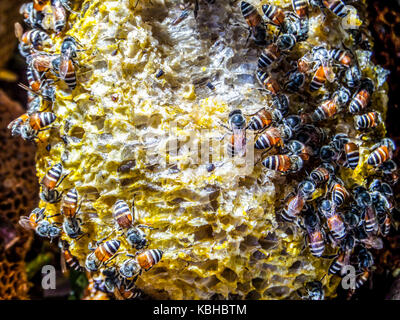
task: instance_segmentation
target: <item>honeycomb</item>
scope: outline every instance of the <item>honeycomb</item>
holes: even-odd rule
[[[0,162],[0,274],[0,299],[27,299],[29,286],[25,270],[25,256],[30,247],[32,233],[24,230],[18,227],[18,221],[20,216],[24,215],[32,209],[36,203],[36,196],[32,196],[38,192],[38,184],[34,175],[32,175],[35,165],[34,159],[35,155],[35,150],[34,146],[20,139],[10,139],[7,127],[8,123],[24,111],[20,105],[12,101],[0,90],[0,139],[1,143]]]
[[[236,158],[225,157],[226,144],[221,142],[226,131],[221,124],[227,122],[229,111],[239,108],[250,114],[271,103],[270,97],[261,92],[254,76],[259,52],[253,44],[247,42],[248,31],[239,8],[239,2],[217,1],[212,6],[201,0],[197,20],[192,13],[178,25],[172,22],[183,13],[179,1],[171,0],[140,1],[136,8],[136,0],[93,0],[74,2],[79,15],[70,13],[67,35],[73,35],[85,49],[78,54],[78,86],[71,93],[62,81],[58,83],[57,98],[52,110],[57,116],[54,128],[48,131],[45,143],[39,142],[36,160],[38,180],[42,179],[49,167],[61,161],[66,172],[71,172],[58,189],[65,192],[75,186],[82,200],[83,231],[88,235],[77,241],[68,238],[71,251],[83,266],[87,255],[89,241],[98,240],[110,235],[117,237],[112,211],[115,201],[122,199],[135,206],[137,220],[154,228],[148,232],[150,247],[164,251],[163,259],[153,268],[139,277],[136,285],[153,298],[184,299],[298,299],[296,291],[309,281],[322,279],[331,261],[327,259],[316,259],[305,250],[303,233],[297,228],[281,222],[277,217],[285,198],[303,177],[292,175],[286,176],[263,170],[259,164],[250,170]],[[322,23],[318,10],[310,15],[309,41],[299,43],[291,55],[299,57],[315,45],[326,41],[333,47],[350,40],[340,29],[335,19],[328,15]],[[375,109],[385,114],[387,100],[384,70],[370,63],[369,52],[357,50],[357,55],[364,75],[373,79],[377,88],[374,94]],[[353,172],[341,170],[341,178],[347,182],[363,183],[369,171],[362,164]],[[331,130],[352,133],[351,117],[345,116],[332,121]],[[326,297],[333,297],[340,278],[327,276],[324,280]],[[291,101],[291,113],[310,108],[306,99],[295,95]],[[59,204],[41,203],[50,217],[60,211]],[[290,10],[291,1],[268,1]],[[123,237],[120,252],[132,251]],[[53,36],[55,50],[59,50],[62,38]],[[360,159],[365,160],[368,150],[363,146]],[[260,11],[265,2],[251,2]],[[123,262],[124,254],[114,260],[117,265]],[[208,156],[199,159],[199,149]],[[256,162],[261,158],[261,153],[255,153]],[[155,77],[161,68],[165,75]],[[214,85],[214,91],[207,86],[208,81]],[[61,216],[50,219],[60,222]]]

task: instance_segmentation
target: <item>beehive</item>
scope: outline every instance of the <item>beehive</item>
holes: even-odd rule
[[[277,216],[286,195],[291,192],[301,178],[294,175],[286,177],[264,171],[258,163],[253,170],[245,171],[239,161],[225,156],[226,145],[221,140],[226,131],[219,123],[226,123],[230,111],[238,107],[249,115],[271,102],[269,97],[258,90],[259,86],[254,76],[259,52],[255,46],[246,42],[248,31],[239,9],[239,4],[221,0],[212,5],[201,2],[198,18],[194,18],[192,13],[179,25],[171,22],[182,13],[178,1],[140,1],[136,9],[134,0],[76,1],[75,8],[81,15],[71,14],[67,34],[76,37],[85,50],[79,53],[78,87],[71,93],[60,81],[53,111],[57,116],[56,127],[48,132],[48,141],[39,145],[37,157],[38,179],[42,178],[49,166],[61,161],[66,171],[71,172],[61,185],[60,192],[75,187],[84,200],[82,208],[83,230],[89,235],[76,242],[69,239],[71,250],[83,264],[88,251],[88,241],[98,240],[108,235],[117,236],[111,208],[117,199],[125,199],[131,206],[133,199],[138,221],[155,227],[148,235],[150,247],[165,251],[162,261],[139,278],[137,285],[152,297],[178,299],[234,298],[261,299],[298,298],[295,292],[307,281],[318,280],[324,276],[330,261],[313,258],[303,247],[303,233],[293,226],[279,222]],[[296,46],[291,55],[299,57],[313,46],[327,42],[333,47],[347,40],[335,19],[328,14],[324,22],[316,10],[310,17],[309,40]],[[383,113],[386,107],[385,70],[370,64],[368,52],[356,51],[364,74],[374,79],[377,89],[374,95],[374,107]],[[362,165],[353,173],[344,169],[341,176],[347,182],[363,182],[367,172]],[[332,122],[330,129],[352,132],[352,117],[346,116]],[[291,113],[311,107],[300,97],[292,97]],[[339,279],[326,277],[324,281],[327,296],[332,297]],[[59,211],[59,205],[46,204],[49,216]],[[290,10],[290,1],[269,1]],[[198,158],[198,149],[206,151],[207,157]],[[122,237],[122,251],[130,250]],[[210,161],[216,166],[210,173],[207,166]],[[54,37],[58,50],[62,37]],[[205,85],[210,81],[216,88],[212,91]],[[161,77],[155,77],[160,68],[166,73]],[[122,254],[115,260],[118,265],[125,258]],[[367,151],[364,147],[361,151],[363,161]],[[262,3],[254,3],[260,11]],[[261,154],[255,153],[256,163]],[[52,149],[47,151],[48,142]]]
[[[27,299],[29,286],[25,270],[25,256],[30,247],[32,232],[26,231],[18,227],[18,221],[20,216],[26,215],[36,204],[37,198],[31,195],[38,193],[38,184],[35,177],[32,173],[34,169],[34,162],[35,150],[34,146],[19,139],[10,139],[7,125],[11,121],[23,111],[22,107],[17,103],[12,101],[0,90],[0,138],[2,151],[0,153],[0,177],[1,181],[0,186],[0,230],[1,234],[0,239],[0,299]]]

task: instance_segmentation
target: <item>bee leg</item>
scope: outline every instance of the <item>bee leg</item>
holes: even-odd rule
[[[337,258],[339,255],[337,254],[333,254],[335,255],[321,255],[320,258],[332,260],[331,259]]]
[[[252,31],[250,27],[248,29],[249,33],[247,38],[246,41],[245,45],[247,45],[247,44],[249,40],[251,35],[252,35]]]
[[[157,228],[155,228],[147,225],[141,224],[136,227],[141,228],[147,228],[153,230]]]
[[[56,188],[60,185],[65,178],[71,173],[71,171],[69,172],[62,177],[61,180],[57,183]]]
[[[47,217],[47,219],[51,218],[62,215],[59,213],[56,214],[52,215]]]

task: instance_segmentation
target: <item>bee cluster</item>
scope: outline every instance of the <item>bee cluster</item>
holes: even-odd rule
[[[374,264],[373,256],[369,249],[381,249],[383,245],[382,237],[386,237],[391,229],[394,200],[392,187],[397,181],[397,165],[392,159],[396,144],[390,139],[381,137],[373,130],[382,124],[381,114],[373,109],[374,82],[362,74],[357,56],[353,51],[363,47],[360,32],[356,27],[343,30],[354,38],[351,47],[331,48],[324,45],[310,48],[302,57],[292,60],[291,52],[295,45],[307,39],[309,27],[309,10],[317,8],[325,15],[331,15],[340,22],[356,9],[340,0],[306,1],[292,0],[293,11],[285,11],[280,7],[268,4],[262,5],[263,18],[252,4],[242,1],[240,7],[243,17],[246,21],[255,44],[262,47],[256,76],[272,103],[252,116],[247,125],[245,117],[239,109],[232,111],[229,116],[229,128],[232,133],[227,152],[232,156],[244,156],[246,151],[246,129],[256,133],[255,150],[262,150],[262,164],[267,169],[285,174],[306,172],[305,176],[294,191],[288,195],[280,214],[282,221],[298,226],[302,230],[310,252],[313,256],[333,260],[327,274],[345,275],[348,266],[352,266],[356,272],[355,289],[363,285],[368,279]],[[363,185],[346,185],[339,177],[347,174],[342,168],[353,171],[363,165],[367,166],[373,173],[366,178]],[[299,293],[302,298],[316,300],[324,298],[322,279],[306,283],[304,290],[307,294]],[[354,128],[340,132],[332,132],[327,128],[330,120],[346,117],[347,112],[354,117]],[[314,110],[296,110],[296,114],[289,114],[290,100],[305,96],[308,104],[314,106]],[[360,150],[372,145],[364,165],[360,163]],[[277,31],[272,40],[268,40],[266,24],[272,24]],[[322,87],[327,92],[322,98],[316,95]],[[278,74],[292,66],[283,78]],[[263,157],[270,149],[274,153]]]
[[[83,199],[79,201],[79,194],[74,187],[64,194],[57,189],[71,172],[66,172],[61,162],[50,167],[41,181],[40,199],[47,204],[56,204],[60,202],[59,213],[52,215],[46,214],[46,208],[35,208],[29,216],[20,217],[19,224],[26,229],[33,230],[40,236],[52,240],[59,239],[63,271],[67,271],[67,265],[73,270],[93,272],[101,271],[101,276],[93,280],[93,289],[109,294],[113,294],[119,299],[133,299],[139,297],[141,292],[134,286],[138,276],[144,271],[148,271],[161,260],[163,253],[160,249],[147,249],[148,243],[144,229],[153,229],[147,225],[135,225],[135,211],[132,204],[132,211],[124,200],[118,200],[114,205],[113,217],[116,225],[115,236],[110,240],[111,234],[94,243],[89,243],[89,252],[83,267],[69,249],[69,241],[78,241],[89,234],[81,229],[85,222],[80,216]],[[68,22],[69,12],[73,12],[68,0],[35,0],[22,6],[19,13],[23,14],[25,24],[32,29],[25,31],[19,23],[15,23],[15,34],[20,41],[19,48],[20,54],[26,58],[28,86],[19,84],[28,91],[28,111],[10,123],[8,127],[13,137],[18,135],[27,141],[42,142],[41,132],[52,129],[57,117],[55,113],[44,110],[52,109],[60,79],[72,91],[76,86],[76,70],[78,53],[84,49],[73,36],[64,36],[59,52],[55,52],[52,35],[63,36]],[[134,252],[120,251],[121,241],[126,241]],[[118,266],[114,259],[121,254],[127,258]],[[54,221],[54,217],[62,217],[62,222]]]
[[[340,22],[356,13],[355,8],[340,0],[292,0],[293,10],[287,11],[277,6],[266,4],[262,5],[263,17],[251,3],[241,1],[238,8],[249,28],[249,36],[260,49],[256,75],[270,104],[250,116],[248,123],[240,108],[229,113],[228,128],[232,133],[228,143],[228,154],[232,157],[245,157],[248,142],[245,132],[252,131],[256,136],[254,147],[264,168],[284,174],[291,174],[300,182],[295,190],[288,195],[279,216],[284,222],[298,227],[304,234],[311,255],[323,259],[333,259],[327,274],[343,274],[347,266],[353,266],[357,272],[356,289],[365,283],[373,268],[373,256],[369,250],[382,248],[382,240],[390,231],[394,201],[392,187],[397,181],[397,164],[391,159],[396,146],[391,139],[381,137],[379,129],[383,124],[380,113],[372,108],[376,84],[361,71],[355,50],[364,46],[362,33],[356,26],[347,24],[344,31],[355,40],[350,47],[309,46],[298,58],[295,48],[307,42],[310,25],[309,15],[314,11]],[[73,269],[100,272],[100,276],[92,280],[92,289],[114,294],[120,299],[134,299],[141,293],[134,285],[139,276],[150,269],[162,259],[163,253],[160,249],[147,249],[148,245],[146,229],[151,230],[151,226],[135,223],[135,206],[121,199],[113,202],[113,232],[89,245],[84,265],[70,251],[71,244],[91,236],[80,208],[85,196],[80,197],[76,188],[71,188],[64,194],[58,189],[69,174],[60,162],[49,167],[40,183],[41,187],[40,198],[45,204],[60,205],[56,215],[46,214],[46,207],[33,210],[29,217],[23,217],[19,224],[28,229],[34,229],[39,236],[59,240],[63,261]],[[28,86],[20,85],[28,91],[28,111],[9,124],[11,134],[33,142],[42,142],[42,132],[56,128],[57,114],[46,110],[52,109],[61,86],[70,91],[76,89],[79,54],[86,49],[74,37],[65,35],[69,12],[76,14],[67,0],[36,0],[21,7],[25,23],[32,29],[25,32],[20,24],[15,25],[16,35],[20,41],[19,51],[26,58]],[[339,178],[365,165],[372,174],[362,185],[348,185]],[[324,299],[322,279],[306,283],[305,294],[299,292],[300,297],[307,299]],[[331,121],[354,116],[353,128],[333,133]],[[189,12],[186,8],[172,24],[177,25],[188,16]],[[311,108],[295,110],[295,101],[301,101]],[[64,37],[58,50],[54,35]],[[364,162],[363,151],[369,148],[370,153]],[[207,169],[210,173],[216,167],[210,163]],[[216,89],[210,81],[207,86],[211,91]],[[164,71],[160,70],[155,78],[163,77]],[[194,11],[196,17],[199,9],[197,0]],[[209,0],[208,5],[213,6],[215,1]],[[270,39],[270,28],[274,33]],[[130,250],[119,250],[127,246]],[[114,102],[119,96],[112,96]]]

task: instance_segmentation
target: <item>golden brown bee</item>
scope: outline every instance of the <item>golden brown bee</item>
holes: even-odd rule
[[[349,112],[353,113],[357,113],[361,111],[367,107],[370,101],[371,94],[373,93],[374,87],[373,82],[369,79],[364,79],[359,90],[356,92],[351,101],[349,105]]]
[[[149,270],[162,259],[163,251],[156,249],[152,249],[138,252],[134,255],[127,254],[127,256],[131,258],[124,261],[120,268],[120,272],[121,276],[127,279],[131,279],[142,273],[142,270],[148,271]]]
[[[332,194],[331,197],[332,201],[335,205],[337,207],[341,206],[349,196],[349,193],[342,182],[341,183],[335,182],[333,182],[332,185],[331,190]]]
[[[65,196],[64,195],[63,200],[61,206],[61,214],[66,217],[69,218],[75,218],[76,214],[79,212],[80,206],[78,208],[78,194],[75,188],[69,190]]]
[[[315,191],[315,184],[309,180],[306,180],[299,184],[297,194],[291,194],[286,202],[282,213],[282,217],[285,221],[292,222],[299,216],[305,205],[306,201],[311,194]]]
[[[319,210],[323,214],[327,221],[327,225],[330,232],[334,238],[334,239],[339,241],[345,237],[346,235],[346,230],[344,222],[341,216],[340,215],[336,210],[334,203],[331,202],[333,201],[327,200],[323,200],[321,203]]]
[[[126,230],[125,236],[127,241],[130,245],[138,250],[144,248],[147,244],[146,234],[140,229],[145,228],[153,229],[152,227],[145,225],[140,225],[134,226],[134,219],[133,208],[131,212],[128,205],[124,200],[117,200],[114,206],[113,216],[115,220],[120,228]]]
[[[69,245],[67,241],[63,240],[60,241],[61,253],[61,263],[62,271],[64,274],[67,270],[67,266],[68,264],[69,268],[77,271],[83,271],[83,269],[80,265],[79,261],[78,260],[75,256],[73,256],[69,249]]]
[[[346,157],[346,166],[347,166],[353,170],[357,167],[360,157],[359,146],[352,142],[351,142],[344,144],[344,150]]]
[[[280,91],[280,87],[279,84],[276,79],[275,79],[271,76],[267,75],[269,74],[258,69],[257,73],[257,77],[260,82],[267,91],[272,94],[275,95]]]
[[[51,40],[47,33],[41,30],[37,29],[32,29],[24,33],[23,28],[17,21],[15,24],[15,34],[18,40],[20,41],[19,50],[22,56],[27,57],[31,52],[32,48],[36,50],[42,50],[45,45],[51,45]]]
[[[47,172],[39,184],[42,186],[42,191],[39,195],[42,200],[49,203],[54,203],[60,201],[62,196],[56,189],[62,182],[69,173],[64,175],[61,179],[63,168],[61,163],[57,163],[57,164],[51,167]]]
[[[12,135],[19,134],[25,140],[31,141],[35,140],[40,132],[48,129],[47,127],[56,120],[55,114],[50,112],[39,112],[28,115],[30,114],[25,114],[16,119],[9,124],[8,127],[12,131]]]
[[[29,66],[27,68],[26,74],[28,82],[30,87],[34,92],[38,92],[42,86],[41,77],[40,73],[35,69]]]
[[[366,268],[363,273],[357,276],[356,281],[356,289],[360,288],[363,284],[364,285],[367,280],[368,280],[370,273]]]
[[[314,75],[310,84],[310,91],[316,91],[321,88],[324,84],[326,80],[326,77],[325,68],[322,64],[321,66],[319,66]]]
[[[90,272],[96,272],[100,267],[108,262],[114,257],[118,250],[120,246],[120,241],[115,239],[98,244],[98,242],[96,248],[90,247],[89,249],[93,251],[87,256],[85,264],[86,269]]]
[[[318,215],[312,211],[308,211],[304,218],[304,222],[308,241],[309,249],[312,255],[316,257],[321,257],[325,249],[325,237],[319,221]]]
[[[344,251],[342,251],[334,260],[331,264],[328,270],[328,274],[337,274],[342,271],[344,267],[350,263],[349,258],[350,260],[350,255]]]
[[[45,209],[35,208],[31,213],[28,218],[24,216],[20,218],[19,223],[24,229],[30,230],[34,230],[39,236],[44,237],[50,238],[51,240],[55,238],[60,236],[61,232],[60,228],[56,226],[56,223],[51,223],[45,219],[44,213]]]
[[[380,165],[385,162],[391,159],[393,155],[393,151],[397,148],[392,140],[388,138],[385,138],[379,143],[373,146],[371,149],[374,150],[368,157],[367,162],[369,165],[376,166]]]
[[[339,62],[340,64],[341,65],[348,68],[349,67],[353,64],[353,57],[348,53],[350,52],[340,49],[333,49],[329,51],[330,58]]]
[[[356,130],[364,130],[378,126],[381,122],[381,117],[379,113],[377,112],[369,112],[369,113],[361,115],[357,115],[354,117],[355,127]]]
[[[263,46],[266,45],[266,31],[263,22],[262,18],[255,7],[248,2],[242,1],[240,4],[242,14],[246,21],[249,27],[257,45]]]
[[[282,119],[282,115],[280,111],[276,109],[272,111],[265,109],[267,108],[262,108],[262,109],[255,113],[250,120],[248,125],[247,127],[252,130],[256,131],[260,131],[264,129],[269,127],[272,123],[280,121]]]
[[[334,172],[334,170],[333,166],[327,163],[325,163],[316,168],[310,173],[310,178],[317,184],[327,183],[331,176]]]
[[[344,2],[340,0],[323,0],[323,5],[332,12],[332,13],[341,18],[344,18],[348,13],[348,11]]]
[[[274,155],[270,156],[267,156],[262,162],[263,165],[268,169],[281,172],[282,173],[298,172],[303,166],[303,161],[299,156],[295,155]]]
[[[281,54],[281,53],[278,47],[275,43],[273,43],[264,48],[258,60],[258,67],[261,69],[267,68],[280,58]]]
[[[61,32],[65,29],[67,21],[68,16],[66,8],[68,5],[66,0],[51,0],[51,7],[53,12],[54,26],[54,30],[55,30],[57,34]]]
[[[308,15],[308,7],[307,0],[292,0],[292,5],[293,9],[299,18],[306,18]]]
[[[333,116],[337,114],[339,108],[337,102],[333,99],[329,99],[323,103],[313,112],[312,116],[312,120],[316,122],[321,121],[332,118]]]
[[[282,9],[276,6],[270,5],[264,5],[263,4],[262,9],[266,18],[273,24],[277,26],[282,26],[283,23],[285,19],[285,14]]]
[[[36,53],[29,56],[28,55],[27,62],[28,66],[29,66],[34,69],[38,72],[46,72],[52,69],[54,69],[54,64],[53,64],[58,57],[56,55],[44,54],[40,53]]]
[[[263,132],[258,138],[255,143],[255,148],[258,149],[269,149],[275,146],[278,147],[283,146],[282,134],[278,127],[271,127]]]

